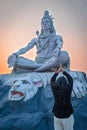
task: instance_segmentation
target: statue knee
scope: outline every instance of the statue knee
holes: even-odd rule
[[[70,71],[70,57],[66,62],[62,64],[63,67],[69,69]]]
[[[62,64],[63,67],[70,69],[70,59],[69,55],[67,51],[61,51],[59,58],[59,63]]]

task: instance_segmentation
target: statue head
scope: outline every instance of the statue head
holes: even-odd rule
[[[21,74],[20,76],[20,74],[15,77],[14,73],[13,75],[9,76],[9,78],[5,80],[4,84],[5,83],[7,85],[11,86],[11,90],[10,88],[8,96],[9,101],[20,101],[20,100],[25,102],[34,97],[38,91],[39,87],[42,87],[43,85],[43,83],[40,77],[35,75],[34,73],[34,75],[30,74],[24,75],[26,74]]]
[[[55,29],[53,24],[53,20],[52,16],[50,16],[48,11],[46,10],[45,9],[44,15],[41,20],[41,25],[43,25],[43,23],[45,20],[49,20],[47,21],[51,24],[49,25],[50,27],[50,33],[55,33]],[[43,28],[41,28],[41,33],[43,33]]]

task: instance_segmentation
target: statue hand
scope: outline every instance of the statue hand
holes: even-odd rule
[[[52,53],[52,55],[57,56],[60,54],[60,50],[59,49],[55,49]]]
[[[7,61],[8,65],[9,68],[14,66],[16,62],[16,57],[17,59],[16,55],[13,54],[9,56]]]
[[[81,97],[86,95],[87,91],[85,85],[83,85],[83,83],[77,79],[74,79],[73,87],[73,91],[77,98],[81,98]],[[80,74],[80,76],[81,76],[81,75]],[[83,80],[83,79],[82,78],[82,80]]]

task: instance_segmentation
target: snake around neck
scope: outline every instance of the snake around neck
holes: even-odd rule
[[[41,52],[41,51],[46,49],[48,47],[48,51],[49,51],[49,47],[47,46],[49,46],[50,39],[53,35],[53,32],[52,34],[46,35],[41,35],[38,37],[38,41],[39,47],[40,48],[37,52],[37,54]],[[43,39],[44,45],[42,47],[41,42]],[[47,52],[47,54],[48,54],[48,53]]]

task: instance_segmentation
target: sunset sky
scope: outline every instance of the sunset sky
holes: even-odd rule
[[[64,42],[63,48],[61,49],[68,51],[71,59],[71,65],[70,69],[76,71],[83,71],[87,72],[87,0],[0,0],[0,74],[9,73],[11,72],[11,70],[8,66],[7,62],[8,56],[12,53],[25,46],[28,42],[32,40],[32,38],[36,37],[36,30],[40,31],[41,27],[40,25],[41,19],[45,10],[49,10],[50,14],[54,17],[54,25],[57,33],[61,35],[62,35]],[[34,59],[36,53],[35,48],[23,55],[25,57],[32,59]]]

